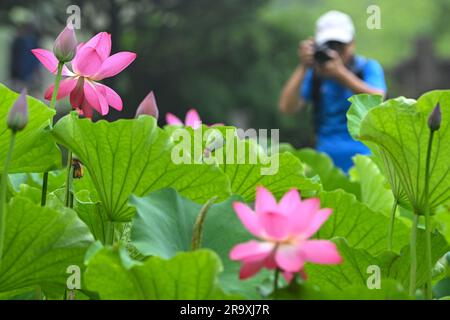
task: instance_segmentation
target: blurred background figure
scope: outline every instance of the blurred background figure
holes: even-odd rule
[[[32,23],[26,23],[18,27],[17,32],[12,41],[10,55],[10,68],[11,86],[13,90],[20,91],[23,87],[27,87],[30,92],[33,92],[38,86],[38,82],[37,73],[39,69],[39,64],[37,60],[30,51],[33,49],[39,47],[38,34]]]
[[[386,90],[386,86],[383,69],[378,62],[355,54],[355,29],[351,18],[344,13],[337,11],[329,11],[320,17],[317,22],[315,37],[301,42],[299,52],[300,63],[293,73],[283,89],[278,106],[282,112],[290,114],[305,108],[308,103],[312,103],[316,138],[316,149],[329,155],[337,166],[346,171],[352,166],[352,157],[356,154],[369,154],[369,149],[359,142],[353,140],[348,131],[346,114],[350,106],[349,98],[355,94],[378,94],[384,97]]]
[[[287,116],[277,110],[278,100],[284,84],[298,64],[297,48],[300,39],[306,39],[315,32],[315,22],[320,15],[331,10],[339,10],[351,16],[357,32],[358,54],[379,61],[385,71],[389,97],[404,95],[415,99],[430,88],[450,88],[450,28],[448,24],[450,0],[425,1],[421,0],[373,0],[367,1],[329,0],[76,0],[0,0],[0,82],[10,85],[12,64],[11,47],[18,27],[27,22],[33,24],[39,35],[39,47],[52,50],[53,41],[66,23],[69,16],[67,10],[70,5],[78,5],[81,13],[81,29],[76,31],[79,41],[85,41],[101,30],[112,33],[112,53],[120,50],[136,52],[139,58],[118,77],[114,77],[105,82],[120,94],[124,103],[124,111],[108,114],[108,120],[134,117],[138,105],[151,89],[156,93],[162,126],[167,112],[182,116],[191,108],[196,108],[205,124],[221,122],[246,128],[280,128],[280,141],[289,142],[297,148],[315,145],[313,139],[315,135],[313,108],[308,107],[302,112]],[[41,99],[52,78],[48,72],[41,69],[36,75],[38,88],[32,94]],[[379,6],[381,15],[381,29],[372,29],[367,26],[369,15],[366,10],[372,5]],[[66,101],[60,101],[59,109],[68,105]]]

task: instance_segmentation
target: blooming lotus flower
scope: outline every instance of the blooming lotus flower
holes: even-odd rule
[[[190,109],[186,114],[185,121],[184,123],[176,116],[171,113],[167,113],[166,116],[166,120],[167,124],[172,125],[183,125],[191,127],[195,129],[199,128],[201,126],[202,122],[198,113],[195,109]]]
[[[159,112],[154,94],[152,90],[144,99],[140,104],[136,112],[135,118],[139,117],[141,115],[148,115],[158,119],[159,115]]]
[[[196,109],[190,109],[186,114],[185,121],[184,123],[176,116],[171,113],[167,113],[166,116],[166,121],[168,125],[183,125],[196,129],[200,128],[202,124],[202,122],[198,113]],[[218,124],[214,124],[211,126],[217,126],[224,125],[221,123],[216,123]]]
[[[26,126],[28,122],[28,113],[27,94],[27,90],[23,89],[8,114],[7,120],[7,124],[8,128],[12,130],[13,132],[17,132],[23,130]]]
[[[77,48],[77,52],[71,64],[72,70],[65,66],[63,67],[62,74],[64,78],[61,82],[57,96],[57,101],[70,95],[70,102],[72,107],[87,117],[91,118],[93,114],[94,109],[102,115],[108,114],[109,110],[109,106],[120,111],[123,107],[121,98],[114,90],[105,85],[99,83],[98,81],[114,76],[122,71],[135,60],[137,54],[130,52],[120,52],[110,56],[111,48],[111,35],[105,32],[101,32],[85,43],[80,43]],[[58,60],[52,52],[42,49],[33,49],[32,52],[47,69],[54,74],[56,74]],[[45,98],[50,100],[53,93],[53,85],[45,92]]]
[[[296,272],[304,273],[303,269],[306,262],[321,264],[338,264],[343,262],[334,243],[327,240],[309,240],[328,218],[333,211],[329,209],[320,209],[320,201],[316,198],[308,199],[302,201],[297,190],[293,189],[286,193],[278,204],[272,194],[263,187],[258,187],[257,191],[254,211],[244,203],[238,202],[233,203],[233,207],[244,226],[256,237],[261,241],[252,240],[235,246],[230,253],[230,259],[243,262],[240,272],[240,278],[245,279],[254,275],[263,267],[272,270],[277,268],[282,271],[287,282],[291,281]]]
[[[54,55],[59,61],[64,63],[69,62],[74,58],[76,53],[77,47],[77,41],[76,37],[75,32],[72,26],[66,26],[62,32],[58,36],[54,43],[53,50]]]

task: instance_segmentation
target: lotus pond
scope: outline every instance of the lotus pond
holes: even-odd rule
[[[125,107],[116,91],[100,83],[103,79],[117,75],[138,57],[130,52],[111,53],[111,36],[102,32],[85,43],[77,43],[73,30],[66,28],[55,41],[54,51],[36,49],[32,52],[55,77],[55,84],[39,99],[19,94],[0,84],[0,167],[1,171],[0,226],[0,299],[130,299],[445,299],[450,297],[450,91],[430,91],[416,100],[401,97],[384,101],[377,95],[354,95],[347,116],[349,130],[353,138],[366,144],[372,152],[371,156],[355,155],[353,167],[347,175],[335,167],[329,157],[310,149],[298,150],[287,144],[267,145],[258,140],[241,138],[236,128],[221,124],[206,126],[192,109],[183,121],[169,113],[165,124],[158,116],[171,110],[157,105],[154,93],[149,94],[139,106],[136,118],[109,122],[91,117],[106,115],[110,107],[119,110]],[[67,101],[75,110],[56,121],[56,100]]]

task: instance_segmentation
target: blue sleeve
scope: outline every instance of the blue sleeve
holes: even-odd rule
[[[385,93],[387,90],[387,86],[385,80],[384,72],[382,67],[377,61],[373,60],[368,60],[364,69],[364,82],[365,82],[371,87],[375,89],[383,90]]]
[[[300,94],[303,99],[307,102],[311,102],[312,100],[312,80],[313,74],[312,69],[308,69],[306,72],[305,77],[303,81],[303,83],[300,89]]]

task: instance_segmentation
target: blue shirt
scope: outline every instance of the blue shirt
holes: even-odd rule
[[[320,100],[318,104],[318,110],[315,110],[316,118],[316,128],[317,142],[316,149],[329,155],[335,164],[346,172],[353,166],[352,157],[356,154],[368,154],[370,150],[360,142],[353,140],[348,131],[346,114],[350,106],[348,99],[354,94],[350,89],[344,86],[337,81],[332,79],[322,79],[320,89]],[[353,72],[362,74],[363,81],[373,88],[386,91],[386,86],[383,69],[377,61],[365,58],[361,56],[355,56]],[[306,73],[300,92],[304,100],[308,102],[312,102],[313,81],[313,70],[309,69]]]

